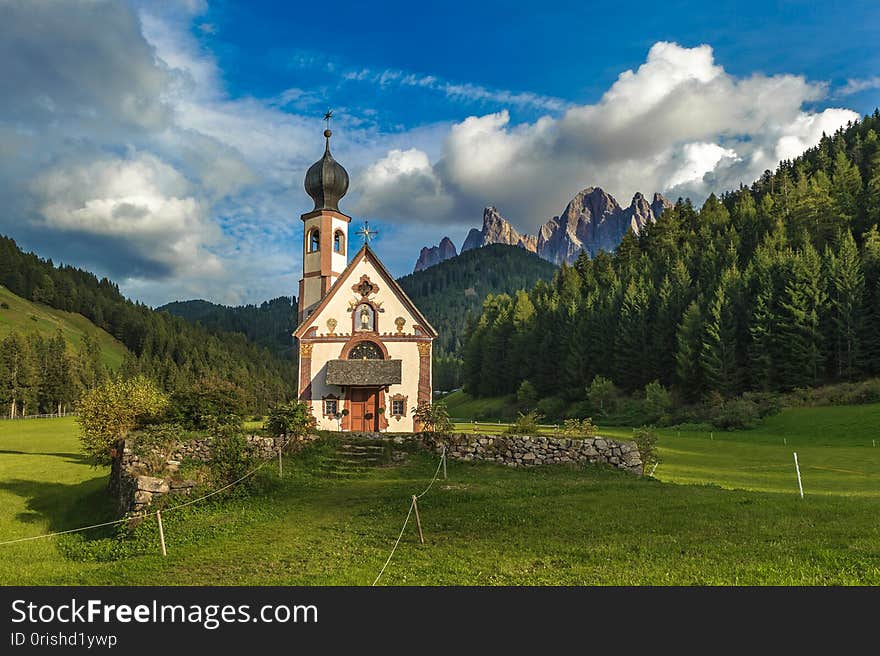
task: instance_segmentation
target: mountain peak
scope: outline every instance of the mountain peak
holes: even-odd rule
[[[452,240],[447,236],[440,241],[439,246],[425,247],[422,248],[414,268],[414,272],[420,271],[457,256],[458,254]]]

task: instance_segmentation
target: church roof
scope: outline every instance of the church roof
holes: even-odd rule
[[[325,151],[321,159],[314,163],[307,171],[304,182],[305,190],[314,201],[315,205],[313,211],[322,210],[328,210],[339,211],[338,202],[346,194],[349,184],[349,177],[345,168],[334,159],[330,152],[329,140],[332,133],[328,128],[324,133],[326,141]]]
[[[345,360],[337,359],[327,361],[326,376],[326,384],[341,386],[376,386],[400,384],[402,377],[402,361],[398,359],[394,360]]]
[[[368,244],[364,244],[321,300],[313,312],[303,320],[293,333],[294,337],[301,338],[331,299],[345,284],[354,269],[365,258],[371,262],[384,280],[417,320],[420,327],[432,338],[437,338],[437,332],[411,300],[393,276],[388,271]]]

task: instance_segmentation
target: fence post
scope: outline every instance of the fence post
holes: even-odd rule
[[[167,556],[166,546],[165,542],[163,526],[161,516],[161,511],[156,512],[158,523],[159,533],[162,553],[163,557]]]
[[[442,457],[443,473],[443,477],[445,481],[447,478],[447,466],[446,451],[446,447],[444,444],[443,448]]]
[[[278,452],[278,460],[279,474],[279,478],[283,478],[282,454],[282,450],[280,446],[279,445]]]
[[[799,488],[800,496],[803,500],[804,496],[802,485],[801,477],[798,460],[796,451],[794,453],[794,460],[796,468],[797,475]]]
[[[412,495],[412,501],[415,512],[415,515],[421,544],[425,543],[422,530],[418,508],[416,495]]]

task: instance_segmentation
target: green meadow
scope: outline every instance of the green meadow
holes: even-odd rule
[[[639,478],[604,467],[545,466],[529,470],[450,461],[447,480],[439,479],[419,503],[426,544],[421,546],[412,522],[379,584],[498,585],[723,584],[772,585],[880,584],[880,447],[871,446],[880,406],[867,406],[787,409],[753,430],[727,433],[660,431],[660,463],[653,477]],[[374,467],[352,476],[329,478],[325,463],[336,452],[334,440],[324,440],[285,462],[283,480],[272,462],[261,471],[251,496],[237,496],[163,514],[169,556],[161,557],[154,517],[146,521],[128,544],[115,540],[112,528],[0,546],[0,580],[5,584],[370,585],[383,565],[403,524],[411,495],[424,489],[437,469],[436,457],[413,451],[402,464]],[[91,468],[79,454],[73,419],[0,421],[0,542],[112,519],[112,504],[105,494],[108,470]],[[799,499],[792,451],[800,460],[806,498]],[[628,429],[601,429],[608,436],[627,437]]]

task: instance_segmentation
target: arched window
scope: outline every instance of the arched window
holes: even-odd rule
[[[349,353],[348,358],[350,360],[380,360],[384,359],[381,348],[373,342],[367,341],[363,341],[356,344]]]
[[[376,331],[375,320],[375,312],[372,306],[367,303],[361,303],[355,308],[354,319],[354,329],[357,331]]]
[[[317,252],[320,248],[320,234],[318,228],[314,228],[309,232],[308,243],[308,252]]]
[[[342,254],[346,253],[345,252],[345,236],[341,230],[337,230],[334,234],[334,239],[333,248],[334,252]]]

